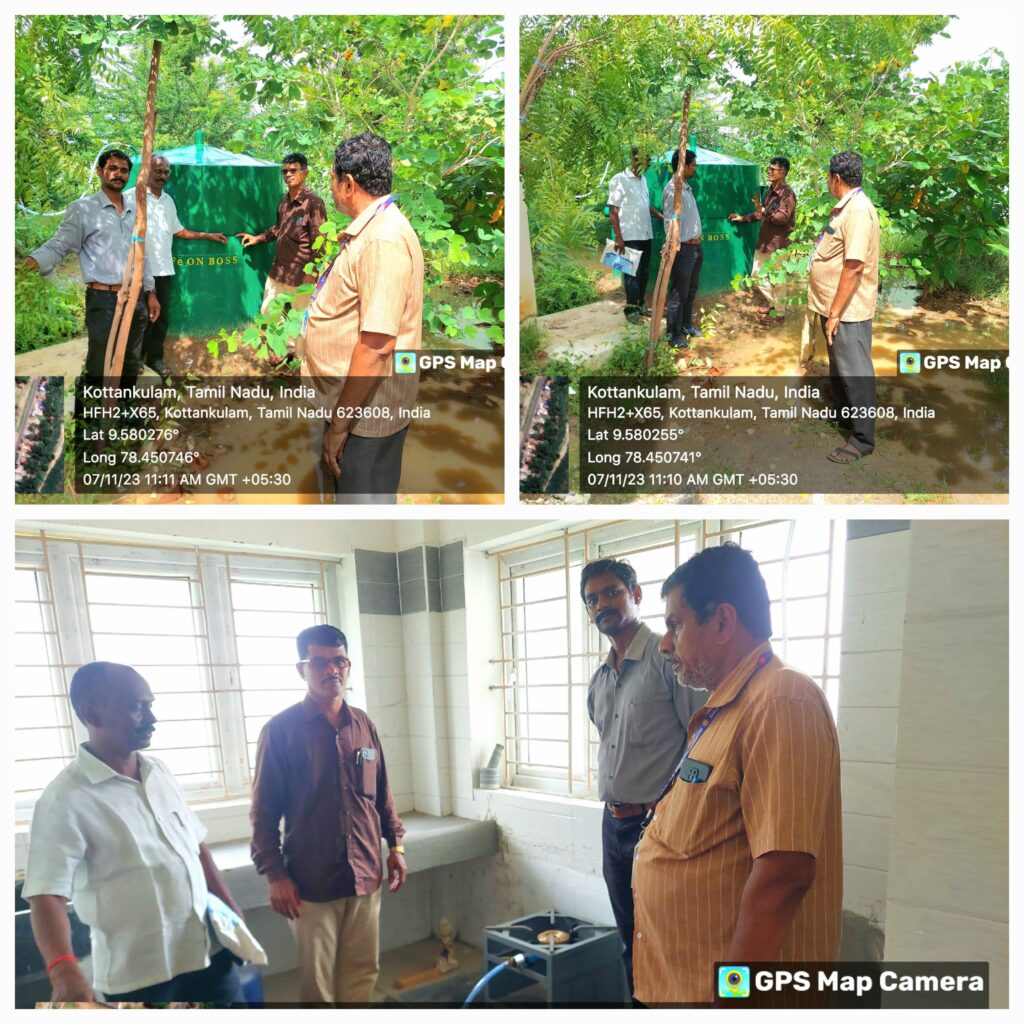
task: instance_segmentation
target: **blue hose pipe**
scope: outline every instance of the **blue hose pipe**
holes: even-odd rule
[[[495,977],[511,965],[521,966],[525,964],[537,962],[539,958],[532,956],[528,957],[520,953],[498,964],[487,972],[476,984],[470,992],[463,1004],[462,1009],[470,1006],[478,995],[491,979]]]

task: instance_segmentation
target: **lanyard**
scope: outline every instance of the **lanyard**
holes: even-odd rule
[[[326,284],[330,273],[337,260],[352,239],[352,235],[344,234],[339,243],[338,251],[318,278],[315,288],[304,311],[301,332],[304,338],[308,328],[309,314],[312,307],[321,291]],[[380,203],[367,222],[367,224],[385,209],[394,203],[393,195],[388,195],[386,199]]]
[[[757,674],[773,658],[773,653],[770,649],[759,656],[753,670],[744,682],[734,698],[724,705],[716,706],[708,710],[687,746],[680,760],[659,794],[646,813],[641,826],[641,836],[652,820],[657,806],[674,784],[684,764],[693,748],[721,711],[733,705],[742,695],[749,684]]]

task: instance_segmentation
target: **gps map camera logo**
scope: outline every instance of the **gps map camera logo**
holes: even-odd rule
[[[417,357],[415,352],[395,352],[394,361],[395,372],[400,374],[405,373],[416,373]]]
[[[750,994],[750,967],[734,966],[724,966],[718,968],[718,994],[720,998],[748,998]]]
[[[921,358],[919,352],[913,352],[903,351],[899,353],[898,368],[900,374],[916,374],[921,372]]]

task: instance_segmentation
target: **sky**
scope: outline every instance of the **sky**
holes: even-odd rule
[[[941,72],[955,62],[977,59],[986,51],[999,44],[999,34],[990,13],[962,14],[953,19],[946,29],[949,39],[937,37],[929,44],[920,46],[917,51],[917,61],[910,67],[915,75],[922,76],[937,74],[942,78]]]

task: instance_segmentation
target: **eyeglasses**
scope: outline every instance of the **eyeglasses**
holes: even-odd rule
[[[301,173],[302,168],[283,168],[281,172],[283,176],[289,176]]]
[[[300,664],[307,664],[316,671],[324,671],[329,665],[341,671],[344,671],[351,666],[351,660],[345,656],[336,656],[332,658],[328,658],[321,656],[315,656],[308,659],[304,659]]]

